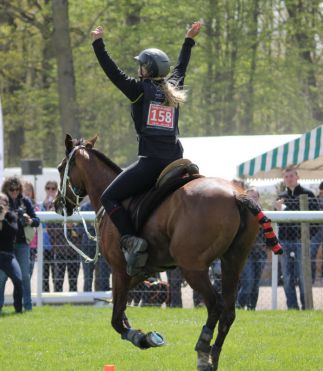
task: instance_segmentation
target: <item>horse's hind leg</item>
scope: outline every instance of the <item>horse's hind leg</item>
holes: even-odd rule
[[[209,359],[211,348],[210,344],[213,337],[214,330],[222,310],[222,298],[214,289],[209,279],[208,270],[200,272],[201,271],[190,271],[182,270],[184,277],[191,287],[202,295],[208,312],[208,315],[206,323],[203,327],[195,348],[198,355],[197,370],[207,370],[211,365]]]
[[[243,258],[237,260],[237,257],[233,258],[233,254],[228,258],[223,258],[221,262],[222,278],[222,287],[223,309],[219,319],[218,330],[218,334],[215,341],[214,345],[212,347],[211,353],[213,368],[213,370],[217,370],[220,354],[222,346],[229,331],[231,326],[235,319],[235,304],[236,296],[238,285],[240,270],[244,260]]]

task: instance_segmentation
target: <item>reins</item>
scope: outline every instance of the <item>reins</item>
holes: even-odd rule
[[[104,209],[105,208],[101,207],[96,215],[95,222],[94,221],[95,236],[92,236],[89,232],[85,221],[83,217],[80,213],[80,203],[85,197],[78,194],[74,190],[71,184],[69,173],[71,161],[76,151],[81,148],[85,148],[85,146],[81,145],[73,148],[73,149],[68,155],[64,172],[62,183],[62,188],[60,191],[60,196],[63,201],[64,227],[64,235],[67,242],[70,247],[74,249],[77,253],[83,257],[86,263],[96,263],[98,259],[99,255],[99,228],[102,218],[104,214]],[[80,216],[82,220],[83,225],[88,238],[93,241],[96,241],[96,250],[94,258],[91,258],[88,256],[81,250],[68,238],[67,231],[67,220],[66,199],[75,206],[73,212],[77,212]],[[73,194],[76,199],[76,201],[71,200],[67,195],[67,186]]]

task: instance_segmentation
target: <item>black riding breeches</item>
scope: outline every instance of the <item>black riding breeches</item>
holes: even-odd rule
[[[122,236],[127,234],[132,235],[136,234],[130,217],[127,211],[122,207],[121,202],[129,197],[142,193],[153,186],[164,168],[173,161],[169,159],[147,158],[139,158],[139,160],[131,165],[122,172],[117,177],[107,188],[101,196],[101,201],[106,211]]]

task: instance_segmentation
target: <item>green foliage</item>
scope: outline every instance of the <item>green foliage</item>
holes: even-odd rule
[[[196,369],[196,354],[194,348],[206,317],[206,309],[170,309],[148,308],[127,308],[127,314],[134,328],[141,328],[145,331],[159,331],[166,339],[167,345],[158,349],[140,350],[128,342],[122,340],[109,323],[112,313],[111,309],[88,306],[64,306],[34,308],[32,312],[21,315],[11,315],[13,309],[5,307],[5,312],[0,318],[1,327],[0,336],[0,362],[2,371],[26,370],[102,370],[105,364],[114,364],[117,370],[128,371],[132,370],[141,371],[175,371]],[[237,311],[237,318],[226,339],[221,355],[219,369],[224,370],[289,370],[293,371],[304,370],[321,370],[323,362],[322,349],[323,343],[322,336],[323,311]]]
[[[97,62],[91,47],[90,30],[100,23],[105,29],[105,42],[108,50],[122,70],[132,76],[136,76],[137,67],[132,58],[146,47],[159,47],[168,53],[174,66],[185,34],[186,26],[199,18],[203,20],[203,28],[193,52],[185,83],[189,93],[188,102],[181,109],[180,128],[182,136],[257,134],[279,134],[304,132],[323,122],[323,99],[322,50],[321,45],[323,30],[319,2],[278,1],[264,2],[252,0],[242,1],[188,0],[175,3],[169,0],[83,0],[82,5],[74,0],[69,2],[70,34],[73,52],[77,102],[82,136],[91,137],[98,132],[100,139],[97,146],[122,167],[136,158],[136,144],[134,128],[129,112],[129,102],[107,79]],[[18,165],[20,158],[35,157],[42,158],[46,165],[55,166],[63,155],[62,130],[60,126],[56,63],[54,56],[55,45],[52,36],[53,31],[51,2],[44,2],[24,0],[3,0],[0,4],[0,37],[2,41],[0,49],[0,91],[4,112],[6,165]]]

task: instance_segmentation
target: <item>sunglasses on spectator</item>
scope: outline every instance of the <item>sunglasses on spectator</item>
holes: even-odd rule
[[[9,190],[11,192],[19,192],[19,188],[10,187]]]
[[[57,187],[52,187],[48,186],[47,188],[46,186],[46,190],[53,190],[53,191],[57,190]]]

